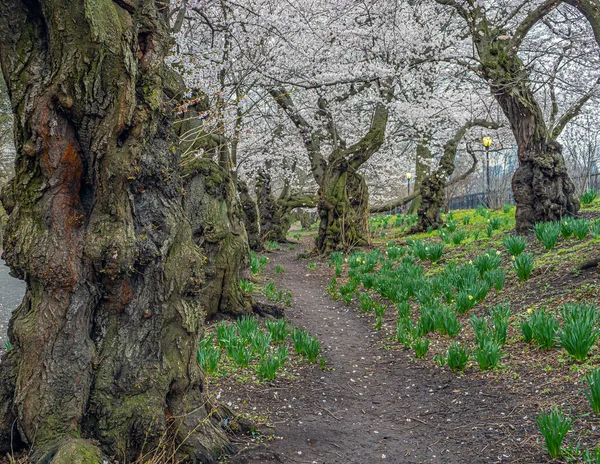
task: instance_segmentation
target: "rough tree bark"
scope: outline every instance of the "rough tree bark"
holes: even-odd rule
[[[245,228],[246,216],[237,189],[235,172],[231,169],[232,163],[227,145],[223,143],[222,138],[205,132],[200,114],[209,110],[207,101],[202,101],[187,108],[187,111],[176,119],[175,128],[181,151],[184,155],[181,162],[185,190],[184,207],[192,227],[194,243],[203,249],[206,259],[205,270],[205,281],[198,293],[198,297],[202,304],[206,316],[211,317],[218,313],[237,316],[251,312],[252,304],[241,290],[239,283],[241,277],[246,278],[250,276],[248,235]],[[175,96],[184,94],[186,89],[180,76],[173,73],[169,83],[169,92]],[[205,154],[202,158],[198,156],[201,151]]]
[[[239,283],[241,277],[250,278],[248,241],[244,225],[241,205],[237,198],[236,186],[234,180],[228,171],[210,159],[198,158],[185,164],[183,171],[186,191],[184,199],[184,208],[191,223],[194,243],[201,248],[207,260],[204,267],[205,283],[198,289],[197,296],[207,317],[212,317],[218,313],[236,316],[252,313],[251,301],[242,292]]]
[[[270,174],[266,171],[261,169],[258,173],[256,187],[256,193],[259,211],[260,222],[261,238],[264,241],[287,242],[286,236],[294,220],[292,213],[294,209],[302,207],[315,207],[315,197],[308,195],[296,195],[292,194],[289,184],[285,185],[279,197],[276,200],[272,192],[272,183]]]
[[[238,178],[237,181],[237,188],[244,216],[243,217],[244,223],[248,238],[249,248],[255,251],[262,251],[264,247],[263,242],[261,238],[260,219],[258,204],[250,194],[248,186],[243,180]]]
[[[304,142],[311,164],[312,174],[319,187],[317,208],[320,220],[319,230],[316,240],[316,251],[322,254],[338,249],[347,249],[368,244],[369,240],[368,217],[368,190],[364,178],[357,170],[379,150],[384,141],[389,112],[387,105],[393,97],[393,82],[389,80],[380,84],[380,95],[382,100],[376,104],[369,131],[354,145],[348,147],[340,135],[326,100],[319,97],[317,117],[325,121],[327,135],[322,134],[317,130],[303,117],[295,106],[290,94],[284,89],[272,89],[270,93],[297,128]],[[326,136],[333,145],[333,150],[327,159],[322,153],[321,142]],[[338,97],[338,102],[355,94],[360,90],[352,88],[345,96]]]
[[[416,148],[415,178],[414,185],[414,192],[419,191],[424,180],[426,178],[430,175],[431,171],[429,163],[433,157],[427,140],[418,144]],[[422,199],[420,194],[411,203],[408,210],[408,214],[415,214],[419,209]]]
[[[179,172],[179,157],[164,100],[165,69],[163,61],[169,47],[166,4],[145,0],[29,0],[0,0],[0,59],[15,115],[16,175],[1,196],[9,215],[4,257],[12,270],[28,284],[25,298],[10,320],[9,337],[14,346],[0,362],[0,450],[7,451],[20,443],[32,448],[34,462],[71,463],[102,463],[101,455],[124,462],[156,447],[161,442],[172,443],[178,458],[199,462],[214,462],[221,451],[229,448],[227,437],[210,416],[212,408],[202,393],[203,375],[194,358],[203,329],[202,307],[196,296],[203,286],[205,257],[193,240],[192,229],[182,205],[183,184]]]
[[[519,233],[527,233],[536,222],[556,221],[567,215],[576,215],[579,209],[579,201],[575,195],[575,187],[568,174],[561,147],[551,130],[546,126],[541,108],[537,102],[530,87],[523,64],[518,56],[509,49],[511,41],[500,41],[488,35],[489,41],[479,40],[479,52],[482,65],[482,74],[490,84],[493,93],[509,122],[518,146],[519,166],[513,176],[512,186],[516,207],[516,228]]]
[[[421,232],[430,228],[437,229],[444,225],[440,211],[444,205],[448,180],[453,174],[455,170],[455,160],[459,145],[468,130],[475,126],[479,126],[494,129],[500,128],[498,124],[491,122],[480,120],[474,120],[466,123],[457,131],[453,138],[446,142],[443,149],[443,154],[440,159],[439,166],[432,174],[422,180],[419,191],[421,196],[421,202],[418,209],[418,223],[413,227],[412,232]],[[475,163],[477,162],[476,158],[472,156]]]

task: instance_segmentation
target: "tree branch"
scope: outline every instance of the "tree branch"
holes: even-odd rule
[[[546,0],[546,1],[530,12],[522,22],[520,23],[511,39],[509,49],[512,54],[516,54],[518,51],[523,41],[529,32],[542,18],[550,13],[560,5],[560,0]]]
[[[298,130],[305,146],[308,152],[308,156],[311,164],[311,170],[316,181],[320,186],[327,164],[321,153],[321,149],[320,138],[312,126],[298,111],[289,93],[283,88],[271,88],[269,92],[276,102],[284,111]]]
[[[600,86],[600,78],[598,78],[594,86],[565,112],[561,118],[554,124],[551,131],[551,135],[553,139],[558,138],[568,123],[579,115],[583,107],[597,92]]]
[[[469,18],[468,12],[463,6],[459,4],[454,0],[435,0],[438,4],[446,6],[449,6],[455,9],[461,17],[463,17],[468,23],[468,16]]]

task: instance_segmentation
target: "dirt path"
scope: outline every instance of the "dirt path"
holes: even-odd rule
[[[276,426],[275,434],[283,438],[267,444],[267,452],[242,453],[245,462],[324,463],[440,463],[529,462],[514,458],[512,450],[519,446],[518,440],[528,435],[521,424],[527,421],[521,417],[512,424],[511,417],[523,415],[517,398],[503,391],[499,383],[468,380],[442,369],[431,369],[421,362],[415,362],[413,354],[397,349],[383,349],[382,334],[373,330],[372,321],[341,302],[333,302],[324,289],[331,274],[324,265],[315,270],[308,270],[307,261],[296,259],[295,252],[286,250],[271,254],[272,266],[279,263],[286,270],[275,278],[278,287],[291,290],[294,296],[293,307],[287,310],[288,319],[306,328],[321,340],[329,370],[311,369],[311,374],[287,389],[266,389],[248,400],[269,407],[271,419]]]

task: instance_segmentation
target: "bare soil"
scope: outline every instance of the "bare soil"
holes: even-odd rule
[[[226,462],[245,463],[386,463],[532,463],[551,462],[542,448],[535,420],[542,403],[552,404],[564,397],[583,396],[580,386],[553,388],[550,395],[540,396],[540,391],[552,384],[543,376],[517,379],[518,375],[509,378],[500,371],[483,373],[473,366],[464,374],[452,372],[429,361],[415,360],[414,353],[402,349],[393,341],[386,339],[386,330],[374,331],[372,320],[340,301],[333,301],[325,290],[332,273],[323,261],[297,259],[296,251],[280,250],[270,254],[271,262],[264,274],[270,274],[277,263],[285,268],[283,273],[272,276],[278,287],[291,290],[294,296],[292,307],[286,310],[286,317],[297,325],[303,326],[320,339],[327,362],[325,371],[316,366],[304,369],[295,381],[279,379],[266,384],[238,383],[232,379],[220,386],[225,389],[222,400],[230,401],[237,411],[265,418],[267,425],[260,430],[272,439],[255,439],[240,444],[240,454]],[[315,271],[307,268],[308,262],[320,263]]]

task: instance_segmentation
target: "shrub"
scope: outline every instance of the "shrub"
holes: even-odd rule
[[[494,288],[498,292],[502,290],[505,283],[506,275],[505,271],[500,268],[488,271],[483,275],[484,279],[490,287]]]
[[[280,366],[280,361],[277,357],[271,354],[262,359],[257,366],[256,371],[258,377],[264,380],[271,380],[275,379],[277,371]]]
[[[467,216],[464,216],[462,221],[463,225],[469,225],[472,219],[470,215],[465,215]]]
[[[427,339],[423,338],[419,338],[415,340],[414,341],[412,345],[412,346],[415,352],[415,357],[418,358],[424,358],[427,354],[430,343],[431,342]]]
[[[484,371],[497,367],[499,361],[502,355],[500,348],[493,340],[487,339],[482,346],[479,347],[476,351],[476,359],[478,363],[481,370]]]
[[[532,271],[534,267],[534,256],[530,253],[522,253],[514,259],[513,263],[516,273],[518,277],[521,282],[528,280],[530,278]]]
[[[537,238],[544,246],[548,250],[553,249],[556,245],[558,238],[561,233],[561,226],[554,222],[549,222],[547,223],[536,223],[534,226],[534,232]]]
[[[505,204],[504,206],[503,204],[503,213],[506,214],[507,214],[512,210],[513,206],[509,204]]]
[[[600,369],[595,369],[587,374],[585,378],[589,391],[584,391],[587,397],[593,410],[595,414],[600,414]]]
[[[564,239],[568,239],[573,233],[572,227],[573,221],[574,220],[570,217],[564,217],[566,218],[562,218],[559,224],[560,226],[560,232],[561,234]]]
[[[508,253],[512,256],[518,256],[525,250],[526,246],[526,241],[524,237],[520,236],[507,235],[503,240],[503,243]]]
[[[451,242],[455,245],[459,245],[465,240],[466,236],[466,232],[461,230],[454,232],[450,237]]]
[[[585,206],[590,204],[595,200],[597,196],[597,192],[595,190],[591,189],[582,194],[579,198],[581,202],[582,205]]]
[[[286,339],[290,332],[287,322],[283,319],[279,319],[274,321],[268,320],[266,322],[266,327],[274,343],[283,343]]]
[[[507,334],[510,323],[510,319],[511,313],[510,304],[507,303],[498,305],[490,309],[490,314],[494,329],[493,336],[494,342],[500,346],[506,345]]]
[[[529,322],[531,326],[533,339],[537,342],[539,347],[543,349],[550,349],[554,347],[557,328],[558,326],[556,319],[544,309],[540,309],[533,312],[530,317]]]
[[[456,336],[460,331],[461,326],[457,318],[455,311],[450,307],[446,306],[437,312],[436,317],[436,327],[440,334],[445,334],[452,338]]]
[[[454,371],[463,371],[465,368],[469,358],[469,354],[466,348],[462,346],[456,342],[452,342],[447,351],[446,361],[450,369]]]
[[[583,218],[581,219],[576,219],[571,222],[571,229],[573,234],[576,238],[580,240],[584,240],[587,236],[589,232],[590,223],[588,219]]]
[[[566,435],[570,429],[572,424],[572,420],[566,418],[562,412],[558,408],[554,408],[549,413],[543,412],[537,418],[537,424],[544,439],[547,450],[551,458],[559,458],[561,455],[561,446]]]
[[[473,260],[473,264],[478,271],[481,277],[486,272],[495,269],[499,267],[501,263],[501,257],[499,256],[499,252],[490,249],[485,253],[474,258]]]
[[[586,359],[591,348],[598,337],[598,332],[595,326],[597,314],[596,309],[593,305],[583,304],[575,304],[571,303],[564,305],[562,309],[564,323],[562,328],[558,330],[558,338],[562,347],[577,361],[581,362]]]
[[[443,243],[431,243],[425,248],[426,252],[427,259],[433,263],[435,263],[439,261],[443,255],[444,245]]]

